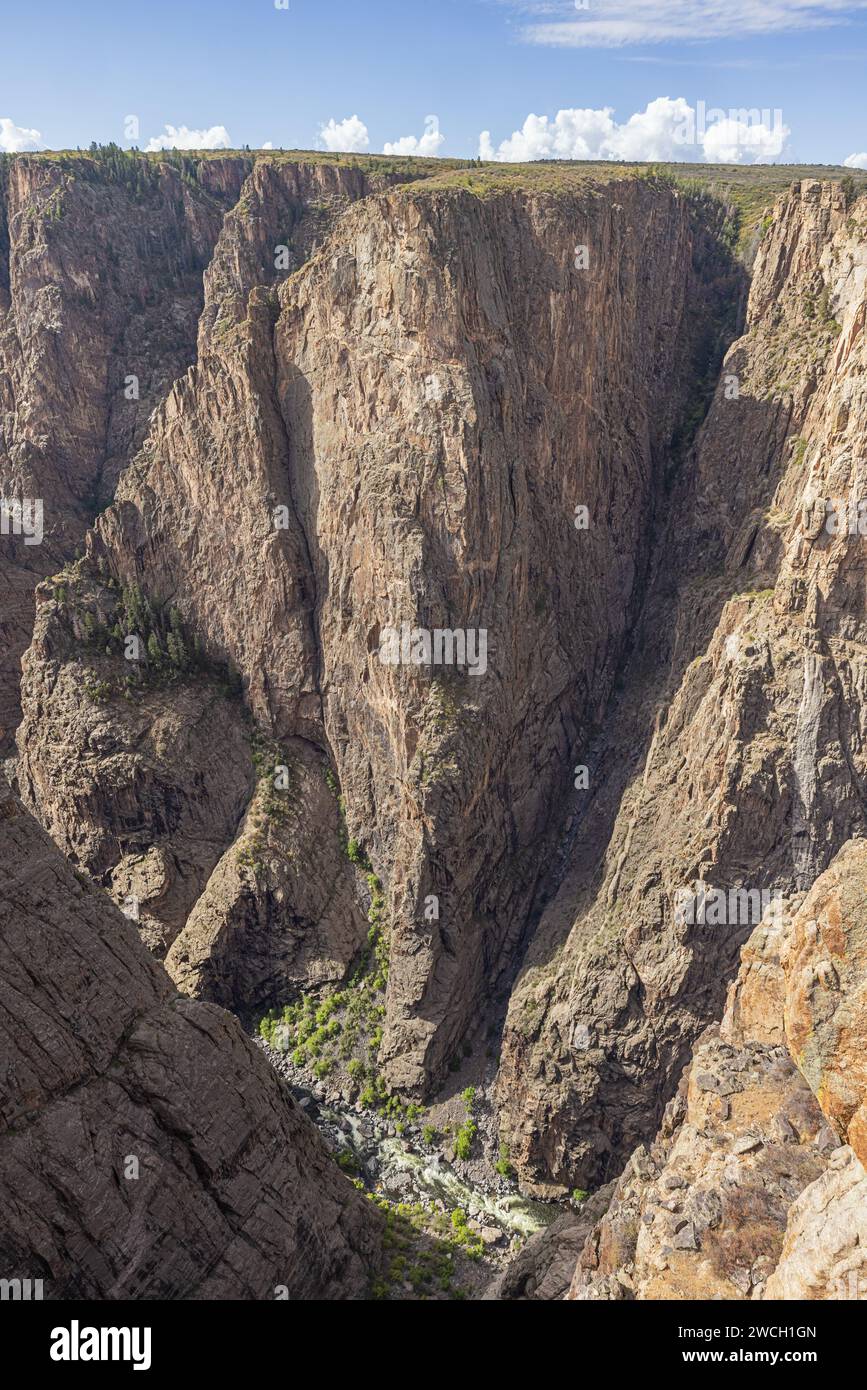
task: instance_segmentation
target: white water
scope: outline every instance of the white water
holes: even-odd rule
[[[353,1154],[361,1170],[378,1185],[384,1195],[403,1201],[424,1199],[441,1203],[447,1211],[461,1209],[510,1235],[530,1236],[550,1224],[561,1211],[557,1205],[534,1201],[516,1193],[490,1194],[463,1181],[441,1155],[424,1155],[413,1152],[400,1139],[392,1137],[371,1138],[363,1133],[361,1117],[352,1112],[341,1113],[321,1105],[320,1112],[323,1119],[342,1131],[341,1138]]]

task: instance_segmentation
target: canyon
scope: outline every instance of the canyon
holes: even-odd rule
[[[42,501],[43,543],[1,534],[0,858],[3,868],[4,1198],[14,1214],[0,1248],[18,1277],[44,1279],[53,1297],[338,1298],[448,1296],[453,1265],[472,1298],[585,1300],[867,1297],[867,1130],[864,1113],[867,601],[860,527],[826,524],[835,499],[859,499],[867,446],[867,175],[771,168],[757,191],[754,171],[579,165],[484,166],[453,161],[278,153],[144,156],[108,148],[75,155],[20,155],[0,160],[0,498]],[[476,662],[387,657],[395,637],[463,637]],[[384,1254],[412,1193],[414,1268],[438,1269],[437,1293]],[[728,920],[676,910],[686,894],[759,905]],[[146,1178],[117,1179],[130,1155]]]

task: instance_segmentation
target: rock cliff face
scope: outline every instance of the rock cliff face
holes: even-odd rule
[[[235,841],[220,860],[167,957],[167,968],[184,993],[209,999],[245,1013],[262,1013],[273,1000],[288,997],[306,985],[339,984],[369,930],[361,906],[364,885],[341,849],[337,802],[324,781],[322,766],[305,742],[297,740],[291,750],[293,779],[285,808],[277,800],[267,776],[257,791]]]
[[[562,886],[540,921],[510,1003],[499,1080],[504,1122],[513,1154],[530,1181],[593,1184],[617,1169],[625,1151],[654,1131],[700,1030],[721,1013],[726,985],[755,919],[711,926],[679,921],[673,907],[679,890],[698,887],[788,894],[807,888],[849,836],[864,834],[865,712],[863,538],[824,526],[826,501],[854,497],[866,441],[864,201],[848,211],[839,188],[807,182],[782,199],[758,251],[744,335],[730,348],[711,410],[672,501],[626,687],[597,745],[596,768]],[[661,1083],[652,1090],[642,1080],[651,1072]]]
[[[197,336],[204,343],[236,321],[251,286],[275,281],[278,253],[285,257],[284,275],[306,258],[345,205],[404,176],[368,176],[355,169],[285,161],[266,165],[235,156],[203,160],[25,156],[4,162],[0,174],[0,497],[43,500],[45,542],[31,548],[1,540],[16,600],[4,614],[0,738],[8,740],[18,721],[17,664],[32,631],[32,592],[36,583],[71,558],[96,514],[112,499],[119,475],[142,445],[153,409],[196,358]]]
[[[569,1296],[578,1299],[867,1299],[867,1179],[858,1150],[843,1142],[858,1130],[850,1124],[852,1098],[859,1090],[847,1021],[863,1015],[863,976],[836,972],[863,928],[865,913],[861,881],[865,841],[845,846],[795,915],[780,924],[759,926],[750,939],[722,1021],[702,1036],[653,1144],[636,1149],[617,1184],[610,1207],[584,1244]],[[805,990],[819,1016],[811,1027],[804,1022]],[[812,1067],[804,1063],[804,1047],[814,1048]],[[850,1105],[841,1109],[840,1094],[850,1097]],[[787,1044],[803,1070],[795,1069]]]
[[[143,442],[151,410],[194,357],[198,321],[203,305],[202,273],[211,258],[225,211],[238,196],[245,172],[244,160],[208,163],[201,182],[189,180],[170,164],[147,164],[114,178],[97,160],[69,156],[58,159],[21,157],[3,163],[0,186],[0,497],[43,502],[44,542],[30,547],[11,535],[0,540],[16,599],[4,613],[0,737],[6,742],[18,723],[18,662],[32,631],[32,593],[36,583],[71,557],[96,513],[111,499],[119,473]]]
[[[785,1019],[787,1041],[797,1065],[815,1092],[837,1133],[849,1143],[863,1163],[867,1163],[867,1127],[864,1028],[867,1021],[867,934],[867,912],[865,908],[865,873],[867,869],[867,842],[855,839],[844,847],[807,896],[797,916],[783,964],[786,976]]]
[[[620,1177],[610,1208],[583,1249],[570,1296],[586,1299],[636,1298],[659,1299],[760,1297],[779,1260],[788,1212],[796,1198],[826,1173],[827,1155],[839,1148],[810,1089],[793,1065],[784,1045],[778,932],[759,926],[744,954],[744,964],[721,1028],[715,1025],[703,1035],[652,1146],[637,1148]]]
[[[4,784],[0,785],[0,863],[5,889],[0,915],[2,1083],[0,1185],[5,1213],[0,1248],[4,1277],[43,1279],[46,1298],[325,1298],[362,1297],[379,1255],[379,1218],[331,1162],[316,1131],[235,1021],[221,1009],[178,996],[162,967],[150,956],[134,930],[102,893],[79,880]]]
[[[242,320],[227,265],[240,266],[240,284],[264,269],[240,234],[240,214],[228,218],[209,280],[198,364],[177,382],[154,417],[149,438],[89,541],[91,570],[176,606],[207,649],[239,673],[253,718],[275,739],[303,739],[337,773],[348,827],[390,889],[391,973],[382,1060],[388,1079],[405,1091],[422,1091],[440,1077],[486,997],[507,983],[544,866],[569,813],[570,773],[613,687],[647,569],[650,533],[674,438],[724,331],[738,274],[717,236],[720,224],[680,196],[633,179],[606,190],[580,183],[567,195],[498,193],[486,199],[434,185],[371,196],[341,216],[339,227],[305,267],[275,288],[253,288]],[[82,658],[65,644],[64,614],[48,601],[41,608],[25,679],[25,717],[19,733],[22,789],[45,824],[73,823],[80,837],[105,845],[104,827],[83,817],[85,761],[69,744],[87,735],[93,716],[64,697]],[[486,638],[485,668],[390,666],[378,659],[382,632],[405,624]],[[159,901],[165,938],[191,906],[180,888]],[[117,859],[132,852],[115,838],[113,862],[101,861],[98,871],[126,881]],[[236,891],[227,882],[208,896],[225,917]],[[127,811],[132,795],[126,778],[117,777],[118,810]],[[648,260],[644,247],[659,237],[672,254]],[[576,509],[587,507],[590,529],[576,529]],[[68,812],[60,781],[77,783]],[[104,617],[105,596],[82,595]],[[57,777],[57,744],[70,775]],[[189,778],[178,800],[199,796]]]
[[[867,202],[835,183],[797,182],[765,218],[750,281],[734,254],[731,221],[718,203],[654,176],[540,171],[521,177],[276,156],[113,164],[19,159],[3,166],[0,227],[0,479],[5,495],[46,498],[44,545],[3,538],[0,569],[12,595],[0,621],[5,650],[0,726],[16,733],[19,795],[79,874],[115,899],[188,1000],[164,1006],[169,1051],[180,1019],[231,1031],[217,1004],[244,1018],[354,975],[382,893],[387,977],[376,1078],[406,1096],[430,1097],[470,1045],[498,1052],[499,1134],[525,1191],[550,1198],[618,1183],[606,1215],[599,1200],[561,1223],[499,1281],[491,1297],[560,1297],[582,1246],[572,1297],[825,1297],[860,1269],[864,1096],[865,947],[858,907],[864,876],[867,680],[861,496],[867,440]],[[717,890],[739,906],[716,922],[695,918],[695,902]],[[455,660],[433,663],[423,641],[439,632]],[[760,897],[786,910],[756,929]],[[146,1104],[173,1083],[150,1076]],[[100,907],[128,943],[132,927]]]

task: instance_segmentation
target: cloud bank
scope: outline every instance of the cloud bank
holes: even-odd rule
[[[41,133],[37,130],[17,126],[10,118],[0,118],[0,152],[7,153],[18,153],[38,150],[41,144]]]
[[[614,108],[561,109],[554,118],[529,114],[521,128],[495,147],[489,130],[480,135],[479,157],[502,162],[527,162],[540,159],[566,159],[640,161],[696,161],[729,163],[770,162],[782,155],[791,131],[782,122],[780,112],[738,111],[734,112],[708,111],[701,102],[694,108],[683,98],[659,97],[621,123],[614,120]]]
[[[150,153],[171,150],[207,150],[231,148],[231,140],[227,130],[222,124],[201,130],[190,129],[185,126],[175,127],[167,123],[164,134],[151,138],[145,147],[145,151]]]
[[[327,150],[334,152],[362,152],[368,150],[370,145],[369,131],[356,114],[339,122],[332,119],[320,128],[320,136]]]
[[[425,117],[425,131],[421,137],[405,136],[396,141],[384,144],[383,153],[387,155],[412,155],[436,157],[446,138],[439,129],[439,119],[435,114]]]

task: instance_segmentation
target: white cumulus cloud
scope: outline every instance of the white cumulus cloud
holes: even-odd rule
[[[16,126],[10,118],[0,118],[0,151],[7,153],[18,153],[36,150],[41,146],[41,135],[38,130]]]
[[[781,156],[790,133],[777,112],[707,110],[700,104],[697,110],[683,98],[659,97],[621,123],[614,120],[614,108],[562,109],[552,118],[530,113],[521,129],[495,147],[489,130],[480,134],[479,157],[502,162],[526,162],[542,159],[645,161],[767,162]]]
[[[394,142],[384,144],[383,153],[387,155],[402,155],[437,156],[441,147],[446,140],[439,128],[439,119],[435,114],[425,117],[425,129],[422,137],[405,136]]]
[[[362,152],[368,149],[370,145],[369,133],[365,124],[355,114],[337,123],[333,118],[320,128],[320,136],[327,150],[334,152]]]
[[[516,8],[525,12],[544,14],[545,18],[522,28],[522,37],[529,43],[558,47],[609,48],[638,44],[680,41],[692,42],[819,29],[848,23],[852,12],[867,8],[867,0],[651,0],[606,0],[603,6],[594,1],[577,6],[573,0],[545,0],[544,4],[523,0],[514,0]]]
[[[175,127],[167,123],[165,127],[165,133],[150,139],[145,147],[146,152],[158,152],[166,150],[210,150],[231,148],[231,140],[227,130],[222,124],[201,130],[190,129],[185,126]]]
[[[712,163],[768,163],[780,157],[791,130],[785,126],[769,125],[762,123],[752,124],[733,117],[728,118],[710,126],[703,139],[702,147],[706,161]]]
[[[844,161],[844,166],[850,168],[863,169],[867,169],[867,152],[861,152],[849,155]]]

